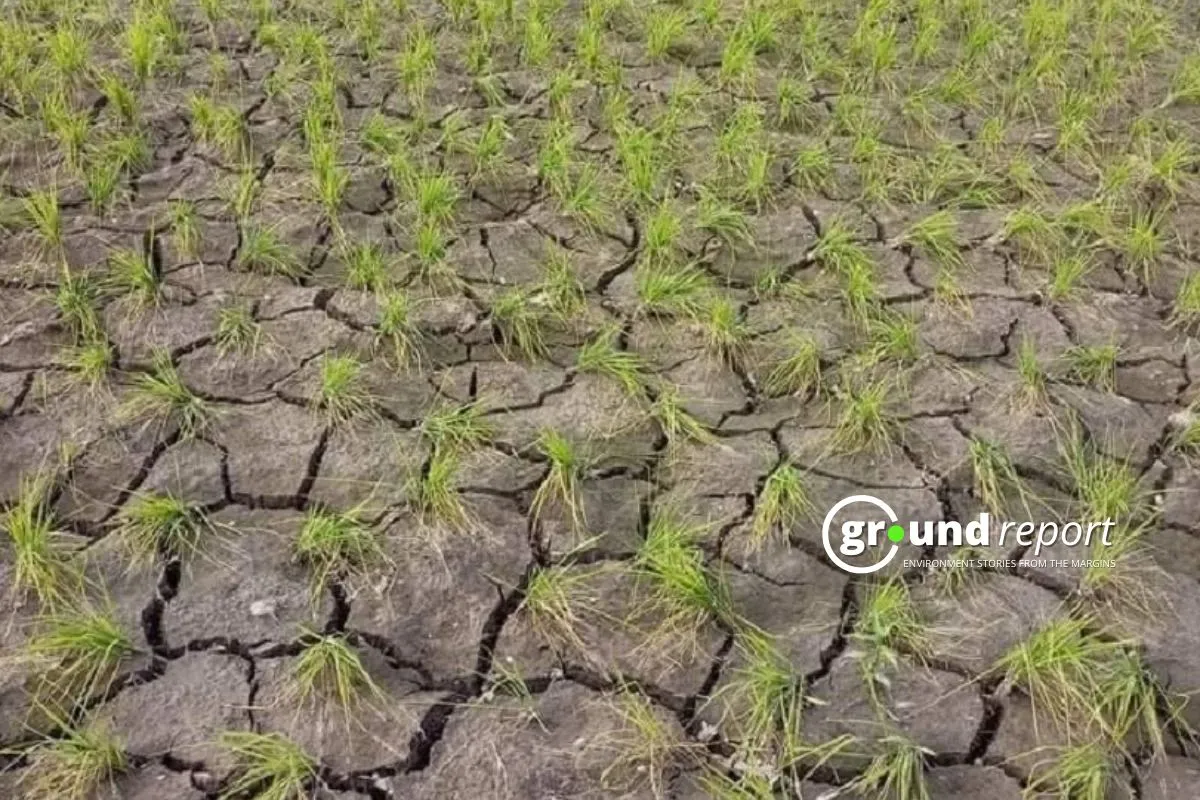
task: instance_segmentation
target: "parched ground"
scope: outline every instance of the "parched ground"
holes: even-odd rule
[[[0,584],[6,597],[0,660],[0,797],[26,795],[67,730],[100,725],[119,740],[127,765],[95,794],[138,799],[224,797],[244,766],[220,742],[226,730],[283,734],[320,765],[306,789],[316,798],[919,797],[869,780],[897,740],[916,754],[929,799],[1010,800],[1020,797],[1181,799],[1199,797],[1200,650],[1200,380],[1193,374],[1200,309],[1197,10],[1193,2],[722,2],[148,2],[4,0],[0,34],[0,460]],[[1121,544],[1115,570],[1013,566],[957,574],[914,569],[853,577],[832,566],[820,544],[820,519],[839,498],[864,492],[887,500],[902,519],[1117,518]],[[1040,630],[1071,620],[1133,661],[1145,702],[1129,731],[1056,718],[999,661]],[[103,609],[132,643],[111,675],[49,719],[38,699],[38,639],[78,608]],[[296,699],[295,668],[317,633],[348,643],[376,687],[348,710]],[[16,525],[30,507],[55,539],[51,559],[87,579],[68,601],[29,583]],[[184,551],[136,545],[131,520],[155,497],[189,508],[202,540]],[[297,544],[319,515],[364,534],[372,549],[336,559],[323,580]],[[1054,766],[1082,742],[1104,756],[1085,789]],[[434,423],[462,408],[479,436],[450,443]],[[576,460],[554,460],[549,434],[563,436]],[[880,585],[896,588],[902,607],[880,612]],[[905,546],[903,558],[952,554]],[[1052,547],[1047,558],[1088,557]]]

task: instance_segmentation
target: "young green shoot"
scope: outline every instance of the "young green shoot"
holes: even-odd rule
[[[147,494],[134,497],[118,512],[114,534],[129,554],[131,566],[150,565],[161,559],[165,560],[178,559],[190,560],[204,552],[211,544],[210,540],[216,536],[217,529],[203,508],[169,494]]]
[[[81,574],[70,556],[73,550],[71,537],[59,529],[50,506],[51,474],[39,472],[21,477],[15,501],[0,516],[0,528],[8,535],[11,557],[9,600],[19,600],[27,596],[35,596],[43,608],[59,607],[81,588]]]
[[[380,534],[362,518],[361,510],[357,508],[342,512],[319,507],[308,510],[292,547],[294,559],[310,570],[310,596],[314,604],[331,584],[347,580],[363,579],[373,568],[389,563]]]
[[[1024,506],[1026,501],[1024,484],[1010,457],[1001,444],[982,438],[971,438],[968,447],[968,455],[973,477],[973,491],[976,497],[990,513],[997,517],[1002,516],[1007,507],[1007,501],[1014,496]]]
[[[657,422],[668,443],[673,445],[688,441],[703,443],[711,443],[716,439],[707,426],[686,410],[683,399],[678,388],[672,384],[662,384],[658,389],[657,395],[651,405],[649,411],[650,416]]]
[[[577,357],[576,368],[582,373],[598,374],[613,380],[631,397],[642,398],[648,378],[646,364],[640,356],[633,352],[621,349],[618,330],[610,329],[595,337],[581,348]]]
[[[587,585],[595,571],[565,566],[537,567],[530,577],[518,612],[527,618],[531,627],[544,641],[557,648],[574,648],[582,651],[586,649],[586,645],[580,633],[580,627],[583,621],[581,610],[594,605],[595,600]]]
[[[217,326],[214,336],[214,340],[219,356],[224,357],[234,354],[252,355],[258,351],[263,339],[262,325],[255,318],[252,307],[242,302],[234,302],[223,306],[217,311]]]
[[[457,488],[460,458],[456,449],[449,447],[434,447],[423,470],[409,485],[410,499],[425,525],[440,525],[455,531],[464,531],[471,527],[472,520]]]
[[[320,362],[317,392],[312,401],[313,407],[319,410],[331,424],[343,424],[356,417],[369,416],[374,409],[375,401],[368,388],[363,374],[364,364],[353,356],[325,353]]]
[[[822,373],[820,345],[808,334],[798,333],[792,335],[787,344],[784,356],[777,362],[768,375],[764,383],[764,391],[771,396],[789,396],[805,397],[816,393],[822,385]]]
[[[219,800],[230,800],[250,796],[263,800],[297,800],[306,796],[317,775],[317,762],[297,744],[279,733],[261,733],[249,731],[226,731],[221,734],[217,743],[235,759],[237,767],[231,780],[227,782],[219,796]]]
[[[414,365],[420,365],[422,333],[414,316],[411,299],[408,294],[401,289],[390,289],[379,295],[380,318],[376,333],[376,344],[388,347],[396,369],[405,370]]]
[[[274,229],[250,225],[243,228],[241,245],[238,251],[237,262],[240,267],[247,270],[286,277],[297,277],[304,267],[289,248],[281,239]]]
[[[908,585],[901,580],[894,578],[870,585],[862,602],[858,622],[852,635],[852,640],[860,651],[860,666],[872,703],[881,704],[880,689],[889,684],[888,672],[898,667],[902,654],[920,660],[928,654],[930,643],[930,628],[913,601]]]
[[[750,543],[753,548],[761,548],[771,536],[777,535],[786,543],[793,529],[801,520],[813,518],[816,509],[805,486],[802,471],[789,461],[783,461],[766,478],[756,500],[750,531]]]
[[[898,430],[898,422],[889,407],[889,398],[892,388],[887,382],[878,381],[854,388],[844,387],[839,392],[842,408],[834,427],[831,444],[836,452],[853,453],[872,448],[888,447],[896,437]]]
[[[105,789],[115,789],[115,781],[129,766],[123,742],[109,731],[105,725],[93,722],[80,725],[66,725],[60,734],[37,745],[29,755],[29,765],[17,782],[27,797],[57,798],[61,800],[85,800],[103,793]]]
[[[134,419],[148,417],[150,421],[160,424],[172,423],[178,426],[180,433],[186,438],[191,438],[203,432],[211,422],[213,412],[208,402],[193,392],[183,381],[173,360],[168,352],[160,350],[155,353],[150,371],[137,374],[124,409],[127,418]]]
[[[547,358],[550,351],[546,341],[545,322],[542,309],[535,295],[521,289],[510,289],[498,296],[492,304],[491,316],[497,330],[504,355],[508,357],[518,354],[531,361]]]
[[[130,635],[120,627],[111,608],[97,609],[85,604],[73,608],[52,611],[40,621],[40,626],[26,644],[26,657],[41,668],[36,694],[38,701],[52,710],[68,710],[73,703],[85,701],[105,692],[116,678],[120,667],[136,653],[136,648]]]
[[[1070,372],[1072,377],[1086,384],[1105,391],[1114,391],[1116,383],[1116,369],[1119,350],[1116,344],[1111,343],[1103,345],[1078,345],[1067,350],[1065,356],[1070,366]]]
[[[303,649],[290,668],[291,691],[301,704],[324,701],[330,701],[348,713],[366,699],[383,699],[383,692],[370,676],[359,653],[341,633],[322,634],[306,630],[301,638]]]
[[[863,796],[886,798],[890,800],[928,800],[929,794],[924,773],[927,758],[935,754],[902,734],[888,734],[879,740],[880,752],[874,756],[861,775],[854,779],[851,785]]]
[[[582,494],[582,483],[590,462],[588,456],[573,442],[561,433],[551,429],[540,431],[536,447],[548,464],[548,469],[533,496],[530,507],[530,514],[535,523],[540,519],[548,506],[555,505],[565,512],[574,531],[581,532],[586,528],[586,517]]]

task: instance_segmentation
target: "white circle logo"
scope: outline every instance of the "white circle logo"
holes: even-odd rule
[[[825,517],[822,529],[823,546],[830,560],[844,571],[855,574],[867,574],[875,572],[885,567],[895,557],[899,550],[899,546],[893,543],[890,550],[885,557],[873,564],[866,566],[857,566],[849,564],[842,560],[832,545],[830,540],[831,526],[836,515],[848,506],[857,503],[866,503],[884,512],[890,523],[895,524],[899,520],[891,507],[883,501],[870,495],[854,495],[842,499],[831,508]]]

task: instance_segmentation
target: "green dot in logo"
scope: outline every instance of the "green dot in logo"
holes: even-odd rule
[[[893,524],[886,531],[887,536],[893,543],[899,543],[904,540],[905,533],[904,528],[898,524]]]

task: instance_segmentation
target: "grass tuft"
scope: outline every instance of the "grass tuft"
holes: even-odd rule
[[[86,701],[107,691],[117,677],[119,668],[137,652],[132,639],[119,625],[111,608],[98,609],[87,605],[52,612],[40,620],[40,628],[26,644],[26,657],[42,669],[35,692],[38,703],[52,710],[69,710],[73,703]]]
[[[57,528],[50,505],[51,477],[48,473],[37,473],[21,477],[15,501],[0,516],[0,526],[9,538],[12,556],[9,594],[10,599],[34,595],[43,608],[60,607],[81,588],[81,576],[78,569],[71,561],[71,538]]]
[[[123,743],[100,723],[90,723],[80,726],[66,726],[61,734],[36,746],[29,756],[29,768],[21,776],[17,784],[24,788],[26,798],[55,798],[59,800],[85,800],[102,792],[104,787],[115,788],[114,780],[129,767]]]
[[[310,569],[310,596],[315,604],[329,584],[349,579],[362,578],[371,568],[389,562],[381,538],[375,529],[362,518],[359,508],[338,512],[323,508],[314,508],[307,512],[293,546],[294,558]]]
[[[185,438],[192,438],[204,432],[211,424],[213,413],[207,401],[195,394],[183,381],[169,353],[159,350],[154,356],[150,371],[138,374],[124,408],[124,414],[131,419],[146,417],[160,424],[175,423]]]
[[[383,699],[383,693],[370,676],[359,654],[342,633],[324,635],[306,630],[301,639],[304,648],[290,669],[291,690],[302,704],[322,699],[331,701],[346,711],[354,710],[365,698]]]
[[[152,563],[158,559],[189,559],[201,554],[207,545],[207,541],[217,530],[202,507],[188,503],[171,495],[148,494],[134,498],[118,512],[115,534],[128,552],[133,565]]]
[[[219,796],[219,800],[234,800],[249,796],[264,800],[298,800],[309,795],[309,789],[317,775],[317,762],[297,744],[278,733],[261,733],[246,731],[225,731],[219,737],[219,745],[232,755],[237,764],[237,768]]]
[[[801,471],[791,462],[783,461],[767,477],[757,499],[750,532],[752,547],[761,547],[772,534],[779,533],[786,543],[792,528],[802,520],[814,516],[816,509],[804,485]]]
[[[530,509],[531,518],[537,523],[548,505],[555,504],[566,512],[574,531],[583,531],[586,526],[586,517],[583,503],[581,485],[590,460],[575,443],[557,431],[547,429],[540,432],[536,446],[548,463],[548,469],[532,498]]]

